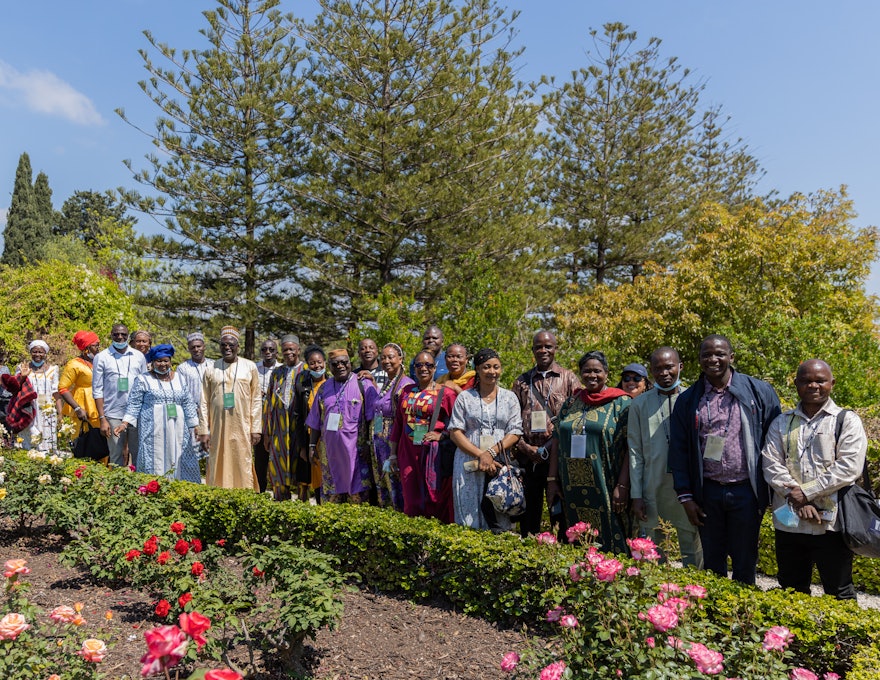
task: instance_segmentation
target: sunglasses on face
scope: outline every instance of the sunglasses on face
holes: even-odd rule
[[[113,332],[112,334],[111,332],[111,337],[116,338],[125,339],[129,337],[129,334],[126,332]]]
[[[349,364],[349,360],[347,359],[340,359],[336,360],[332,360],[328,363],[330,363],[331,367],[336,366],[340,366]]]
[[[423,368],[433,369],[436,365],[434,363],[422,362],[417,362],[413,364],[416,369]]]
[[[645,377],[639,376],[623,376],[622,378],[622,382],[634,382],[638,383],[643,381]]]

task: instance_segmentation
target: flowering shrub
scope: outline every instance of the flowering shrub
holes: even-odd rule
[[[761,679],[809,678],[802,669],[792,669],[788,647],[795,637],[787,627],[775,626],[762,633],[759,626],[749,621],[737,621],[737,635],[731,635],[731,627],[717,626],[706,617],[704,607],[710,594],[704,586],[696,584],[681,585],[663,580],[664,571],[657,565],[660,555],[651,539],[630,539],[630,547],[640,566],[627,569],[621,561],[601,554],[595,545],[590,544],[593,534],[588,527],[579,527],[576,536],[587,548],[583,557],[565,571],[569,583],[559,604],[546,611],[546,621],[557,626],[558,644],[548,646],[543,644],[524,650],[522,659],[511,651],[502,659],[502,669],[522,678],[538,675],[540,679],[634,677],[659,680],[669,678],[691,677],[696,675]],[[658,645],[657,635],[666,640]]]
[[[92,680],[99,677],[98,667],[107,655],[107,646],[101,639],[85,638],[78,630],[85,621],[81,613],[82,605],[58,605],[48,615],[28,600],[29,583],[21,579],[31,573],[24,559],[10,559],[4,564],[4,597],[0,607],[0,677],[24,680],[52,678],[60,678],[60,673],[72,680]]]

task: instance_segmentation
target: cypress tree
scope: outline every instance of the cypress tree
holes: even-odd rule
[[[47,175],[41,171],[37,176],[34,185],[34,206],[35,212],[34,229],[31,236],[31,242],[36,244],[43,243],[52,236],[53,230],[57,222],[57,214],[52,205],[52,194]]]
[[[14,186],[4,234],[4,251],[0,263],[8,265],[17,266],[25,265],[27,252],[32,252],[33,243],[31,234],[35,228],[36,214],[34,191],[32,184],[32,168],[27,152],[21,154],[17,168]]]

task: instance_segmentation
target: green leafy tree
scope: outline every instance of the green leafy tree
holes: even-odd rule
[[[103,226],[109,223],[125,223],[133,225],[135,220],[126,215],[125,206],[110,192],[101,193],[91,190],[75,191],[63,204],[53,232],[56,236],[71,236],[80,241],[90,248],[98,247],[104,235]]]
[[[4,251],[0,263],[9,265],[18,266],[25,264],[28,259],[28,253],[34,252],[34,242],[31,235],[37,228],[37,217],[36,206],[32,181],[32,171],[30,159],[27,153],[22,153],[18,163],[10,206],[7,217],[4,233]]]
[[[343,335],[365,316],[383,287],[391,284],[397,296],[428,306],[468,283],[467,253],[474,253],[503,272],[512,285],[525,286],[534,278],[533,258],[548,242],[540,226],[543,218],[529,196],[537,174],[535,130],[539,108],[533,101],[531,89],[515,81],[517,50],[510,50],[514,18],[490,0],[437,0],[321,0],[321,11],[311,24],[299,23],[309,55],[302,109],[313,146],[308,181],[294,188],[295,200],[305,197],[299,283],[312,310],[320,310],[313,300],[330,300],[328,321]]]
[[[739,369],[770,381],[786,401],[796,401],[792,378],[799,363],[814,356],[828,361],[837,379],[834,398],[848,406],[864,406],[880,400],[880,352],[875,321],[880,311],[874,298],[866,294],[864,286],[879,246],[876,228],[854,228],[851,202],[843,190],[806,196],[796,195],[772,205],[756,200],[736,210],[707,203],[696,220],[694,235],[683,248],[680,260],[671,268],[656,269],[632,282],[615,287],[599,286],[589,293],[565,296],[554,308],[557,324],[567,346],[604,350],[617,368],[632,360],[644,361],[659,344],[678,347],[686,364],[685,376],[692,380],[698,375],[697,350],[701,338],[713,332],[727,335],[733,343]]]
[[[301,55],[292,38],[290,20],[278,11],[279,0],[219,0],[217,8],[204,13],[208,26],[201,31],[209,47],[179,52],[145,32],[151,46],[168,66],[156,65],[145,50],[141,52],[149,77],[140,86],[161,111],[152,136],[157,152],[147,157],[149,169],[136,172],[135,178],[155,193],[151,195],[127,194],[128,203],[164,222],[169,234],[152,239],[151,248],[165,269],[145,291],[144,302],[164,310],[170,322],[182,328],[198,326],[211,328],[229,323],[245,327],[244,355],[253,357],[256,330],[300,323],[288,313],[288,300],[298,295],[290,285],[290,268],[296,263],[296,204],[286,201],[287,185],[297,180],[303,145],[297,122],[298,89],[295,74]]]
[[[733,192],[747,193],[755,164],[739,142],[724,144],[718,112],[708,114],[700,126],[699,97],[703,88],[676,59],[661,56],[659,39],[651,38],[640,48],[636,32],[621,23],[608,23],[601,35],[595,30],[590,32],[594,46],[589,65],[574,72],[570,80],[546,96],[549,130],[544,155],[551,168],[540,190],[556,225],[554,240],[558,247],[554,264],[566,273],[570,283],[581,286],[631,280],[641,273],[645,262],[672,263],[693,207],[702,199],[720,200]],[[735,160],[739,165],[735,182],[728,167]],[[706,183],[698,191],[694,182]]]

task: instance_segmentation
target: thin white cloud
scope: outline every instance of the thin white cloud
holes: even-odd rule
[[[25,73],[20,72],[5,62],[0,61],[0,90],[5,90],[21,98],[22,103],[30,110],[52,116],[59,116],[80,125],[103,125],[105,121],[89,98],[51,72],[43,70],[32,70]]]

